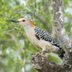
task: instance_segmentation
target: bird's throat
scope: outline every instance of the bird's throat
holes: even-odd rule
[[[30,31],[35,28],[35,25],[31,23],[28,23],[24,25],[24,29],[27,35],[29,35],[29,33],[32,33]]]

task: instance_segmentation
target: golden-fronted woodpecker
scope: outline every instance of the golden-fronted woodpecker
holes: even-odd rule
[[[62,57],[63,57],[65,52],[64,51],[60,46],[61,45],[57,42],[59,41],[57,41],[50,36],[48,32],[34,25],[33,21],[29,18],[25,17],[23,18],[21,18],[17,20],[9,20],[16,23],[18,23],[23,26],[24,29],[28,38],[32,44],[36,46],[41,49],[43,50],[41,51],[54,52],[59,52],[59,56]]]

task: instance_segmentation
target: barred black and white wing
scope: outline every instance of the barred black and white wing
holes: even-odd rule
[[[55,40],[49,35],[47,31],[43,30],[38,27],[37,27],[33,30],[35,30],[35,35],[38,40],[41,40],[42,38],[42,40],[50,42],[51,44],[59,48],[59,51],[60,57],[64,57],[63,56],[65,52],[60,46],[59,42]]]

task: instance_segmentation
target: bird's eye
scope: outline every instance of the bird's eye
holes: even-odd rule
[[[25,22],[25,20],[21,20],[24,22]]]

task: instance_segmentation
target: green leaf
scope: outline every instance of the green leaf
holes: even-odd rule
[[[63,63],[63,61],[57,54],[53,53],[49,53],[48,56],[48,60],[55,63],[55,64],[62,65]]]

